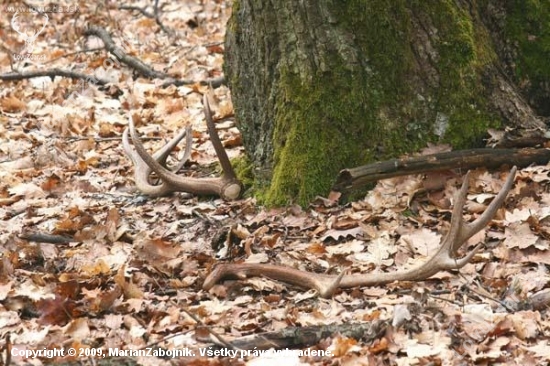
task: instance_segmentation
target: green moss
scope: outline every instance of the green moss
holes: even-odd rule
[[[253,187],[254,183],[253,165],[246,155],[231,159],[231,164],[234,170],[237,177],[243,185],[245,190],[246,191]]]
[[[352,0],[344,2],[333,0],[329,5],[329,12],[342,21],[334,26],[342,28],[344,34],[353,34],[353,46],[357,53],[358,62],[350,62],[351,56],[341,50],[322,56],[323,71],[316,70],[311,74],[284,66],[278,70],[279,78],[273,142],[274,151],[273,172],[269,186],[259,185],[258,196],[266,205],[307,204],[317,195],[326,195],[340,170],[392,157],[424,147],[427,142],[449,142],[456,148],[479,146],[488,127],[499,127],[500,123],[487,104],[487,93],[481,80],[484,69],[495,60],[490,39],[476,17],[467,10],[459,8],[454,0],[442,0],[434,3],[421,0],[404,1]],[[437,84],[420,82],[418,59],[410,44],[418,43],[411,19],[420,17],[431,34],[432,47],[436,54],[432,61],[437,75]],[[441,125],[442,133],[434,131],[434,121]],[[281,65],[289,64],[282,60]]]
[[[487,128],[500,128],[500,121],[487,104],[487,100],[489,96],[484,88],[481,76],[485,67],[493,62],[496,56],[493,50],[489,36],[480,24],[476,26],[474,22],[479,21],[466,10],[458,8],[454,1],[440,1],[437,6],[420,0],[416,3],[420,10],[428,15],[439,35],[438,42],[434,45],[438,52],[439,60],[437,65],[440,81],[440,86],[432,91],[435,98],[434,108],[437,112],[436,118],[448,118],[448,127],[442,140],[451,144],[455,149],[482,146],[482,137],[486,134]]]
[[[529,95],[540,108],[539,113],[550,113],[550,107],[547,102],[548,94],[547,84],[550,77],[550,2],[546,0],[511,0],[506,2],[506,14],[505,35],[508,41],[510,53],[508,57],[513,56],[514,69],[518,85],[527,90]]]
[[[351,19],[348,25],[360,39],[357,44],[367,43],[360,53],[371,66],[350,68],[349,60],[343,60],[339,56],[327,57],[324,62],[328,71],[313,75],[299,75],[288,70],[281,70],[275,130],[273,139],[275,149],[273,178],[265,196],[265,203],[269,205],[279,205],[291,203],[308,204],[317,194],[327,194],[339,170],[363,164],[396,151],[403,152],[418,146],[418,139],[409,137],[410,130],[397,128],[394,122],[397,116],[389,107],[398,99],[402,99],[408,86],[400,82],[405,75],[408,56],[401,44],[404,31],[395,29],[396,12],[389,19],[376,16],[375,9],[365,9],[362,1],[351,1],[346,8],[341,2],[335,3],[335,11],[341,19]],[[370,14],[369,22],[357,14]],[[401,67],[395,67],[395,59],[401,59]],[[378,37],[370,37],[374,32],[379,32]],[[370,73],[368,69],[381,71]],[[366,54],[372,54],[368,61]]]
[[[357,121],[364,109],[358,107],[357,99],[361,99],[361,96],[353,92],[346,93],[351,97],[333,99],[334,95],[331,90],[318,84],[322,81],[301,82],[299,77],[286,72],[281,80],[281,88],[285,96],[277,108],[277,126],[274,132],[275,150],[274,161],[275,168],[271,185],[266,195],[266,202],[269,206],[292,203],[307,204],[319,192],[327,192],[340,168],[350,163],[355,164],[366,160],[370,153],[365,142],[357,137],[368,136],[369,119],[365,118],[364,123],[354,124],[348,123],[352,117]],[[336,74],[330,81],[332,86],[338,88],[351,88],[346,83],[350,79]]]
[[[546,0],[515,0],[508,2],[506,30],[508,39],[519,46],[519,51],[517,55],[517,66],[516,70],[518,78],[531,78],[547,80],[550,78],[550,68],[549,64],[550,56],[550,3]]]
[[[232,15],[229,19],[226,25],[227,29],[227,31],[233,34],[237,34],[239,30],[239,22],[237,21],[237,17],[233,15],[239,13],[241,10],[241,4],[239,0],[233,0],[232,7]]]

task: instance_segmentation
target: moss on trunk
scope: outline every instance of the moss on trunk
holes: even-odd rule
[[[496,83],[499,59],[489,30],[484,24],[481,10],[473,6],[460,6],[453,0],[443,0],[435,3],[418,0],[413,1],[351,0],[346,2],[305,0],[299,3],[265,2],[258,0],[240,0],[235,3],[234,13],[228,28],[226,72],[232,89],[235,108],[247,151],[255,167],[257,196],[270,206],[293,202],[305,205],[317,195],[327,194],[339,170],[417,150],[428,142],[449,142],[456,148],[480,146],[488,128],[502,126],[501,113],[491,100]]]
[[[514,79],[519,87],[525,94],[538,114],[546,116],[550,115],[550,2],[546,0],[514,0],[505,2],[503,11],[506,15],[504,19],[504,38],[508,44],[502,45],[502,56],[513,60],[513,64],[509,66],[510,74]]]

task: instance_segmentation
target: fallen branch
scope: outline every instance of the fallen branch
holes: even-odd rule
[[[33,78],[49,76],[53,80],[56,76],[65,77],[73,79],[77,79],[89,81],[93,81],[94,84],[102,85],[106,85],[108,81],[96,78],[94,76],[76,72],[68,70],[64,70],[56,68],[48,70],[41,70],[21,72],[12,72],[0,75],[0,80],[7,81],[16,81]]]
[[[116,45],[111,36],[103,27],[93,26],[86,28],[83,34],[86,36],[95,36],[101,39],[104,44],[107,51],[114,55],[115,58],[122,63],[134,69],[141,75],[147,78],[154,79],[169,79],[160,87],[164,88],[171,85],[179,86],[199,83],[202,85],[211,85],[214,89],[225,83],[225,78],[223,77],[214,78],[201,81],[197,81],[186,79],[174,79],[171,75],[155,70],[150,66],[138,59],[125,53],[121,48]]]
[[[318,344],[321,340],[332,337],[336,334],[366,342],[371,342],[384,335],[388,326],[387,322],[378,320],[368,323],[358,323],[332,324],[316,326],[294,327],[288,327],[278,331],[261,333],[243,337],[230,341],[229,345],[236,349],[247,350],[256,350],[295,348],[306,347]],[[216,343],[216,346],[226,347],[225,345]]]
[[[205,85],[217,88],[226,83],[225,77],[222,76],[200,81],[185,79],[174,79],[171,75],[161,72],[155,70],[140,60],[127,54],[119,47],[114,42],[110,34],[103,28],[96,26],[91,26],[82,33],[86,36],[95,36],[101,39],[104,44],[107,51],[114,55],[117,60],[137,71],[142,76],[153,79],[167,79],[160,87],[165,88],[171,85],[179,86],[195,84]],[[0,75],[0,80],[7,81],[16,81],[47,76],[53,80],[56,76],[65,77],[73,79],[85,80],[90,83],[103,86],[109,83],[109,81],[97,78],[93,75],[89,75],[69,70],[56,68],[48,70],[40,70],[20,72],[12,72]],[[85,50],[77,52],[89,52],[94,50]]]
[[[75,241],[75,239],[70,237],[65,236],[46,233],[37,232],[23,231],[19,236],[19,238],[29,241],[40,243],[63,244],[68,244]]]
[[[148,65],[136,58],[128,55],[119,47],[115,44],[110,34],[102,27],[92,25],[85,29],[83,33],[84,36],[95,36],[101,39],[104,44],[107,51],[114,55],[119,61],[131,67],[144,77],[151,78],[157,78],[161,79],[170,78],[168,74],[154,70]]]
[[[350,169],[344,169],[339,174],[332,190],[342,192],[346,192],[358,189],[370,183],[383,179],[406,175],[423,173],[433,171],[451,169],[460,169],[467,170],[480,167],[493,168],[498,168],[503,165],[525,167],[534,163],[545,165],[550,159],[550,149],[543,149],[528,148],[524,149],[482,149],[460,150],[415,157],[388,160]]]

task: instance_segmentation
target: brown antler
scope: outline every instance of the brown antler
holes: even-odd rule
[[[154,185],[149,182],[149,177],[152,171],[150,167],[142,160],[137,152],[130,146],[128,129],[125,129],[122,138],[123,149],[131,160],[135,166],[135,182],[138,190],[147,195],[154,196],[162,196],[172,192],[174,189],[164,182],[159,185]],[[173,173],[177,173],[189,159],[191,152],[192,135],[190,126],[181,132],[152,156],[156,161],[164,167],[166,166],[166,159],[175,146],[187,135],[186,146],[183,158],[172,168],[170,169]]]
[[[427,279],[440,271],[459,269],[469,262],[482,245],[479,245],[463,258],[456,258],[456,252],[468,239],[488,224],[504,201],[513,183],[517,167],[513,167],[502,189],[481,216],[472,223],[464,223],[462,212],[468,189],[469,172],[465,177],[462,187],[456,198],[452,215],[450,230],[444,238],[441,246],[437,253],[421,266],[406,271],[389,273],[370,273],[366,275],[344,275],[344,272],[337,276],[307,272],[288,267],[265,264],[226,264],[218,265],[205,280],[203,287],[207,291],[221,280],[227,278],[245,279],[250,276],[262,276],[296,285],[305,288],[316,289],[322,297],[331,297],[337,288],[345,288],[382,285],[396,281],[419,281]]]
[[[195,178],[179,176],[175,174],[188,158],[187,152],[176,168],[171,171],[163,166],[169,153],[186,134],[188,136],[186,149],[190,149],[191,143],[190,130],[182,133],[175,137],[158,152],[152,156],[148,154],[140,140],[133,123],[132,117],[129,118],[129,130],[135,150],[131,148],[128,139],[128,130],[123,131],[123,148],[134,164],[136,169],[135,179],[138,189],[145,194],[155,196],[160,196],[179,191],[200,195],[218,195],[224,199],[233,200],[240,197],[242,190],[242,184],[236,177],[226,153],[215,129],[207,97],[205,93],[203,100],[207,126],[211,140],[221,165],[223,172],[222,176],[218,178]],[[149,183],[149,175],[151,171],[155,172],[163,183],[156,186]]]

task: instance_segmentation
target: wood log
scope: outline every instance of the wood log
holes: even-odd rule
[[[359,323],[329,324],[325,325],[294,327],[288,327],[277,331],[260,333],[242,337],[228,343],[236,349],[245,350],[252,350],[283,349],[288,348],[292,349],[312,346],[317,344],[324,339],[335,336],[336,334],[366,342],[372,342],[385,334],[389,322],[378,320],[370,322]],[[220,348],[226,346],[218,343],[214,343],[213,347]]]
[[[482,167],[490,169],[495,169],[505,165],[509,167],[513,166],[524,167],[534,163],[546,165],[550,159],[550,149],[537,149],[533,148],[517,149],[482,149],[460,150],[415,157],[409,157],[384,161],[340,171],[332,190],[344,193],[364,187],[368,184],[380,180],[399,176],[451,169],[460,169],[467,170]]]

